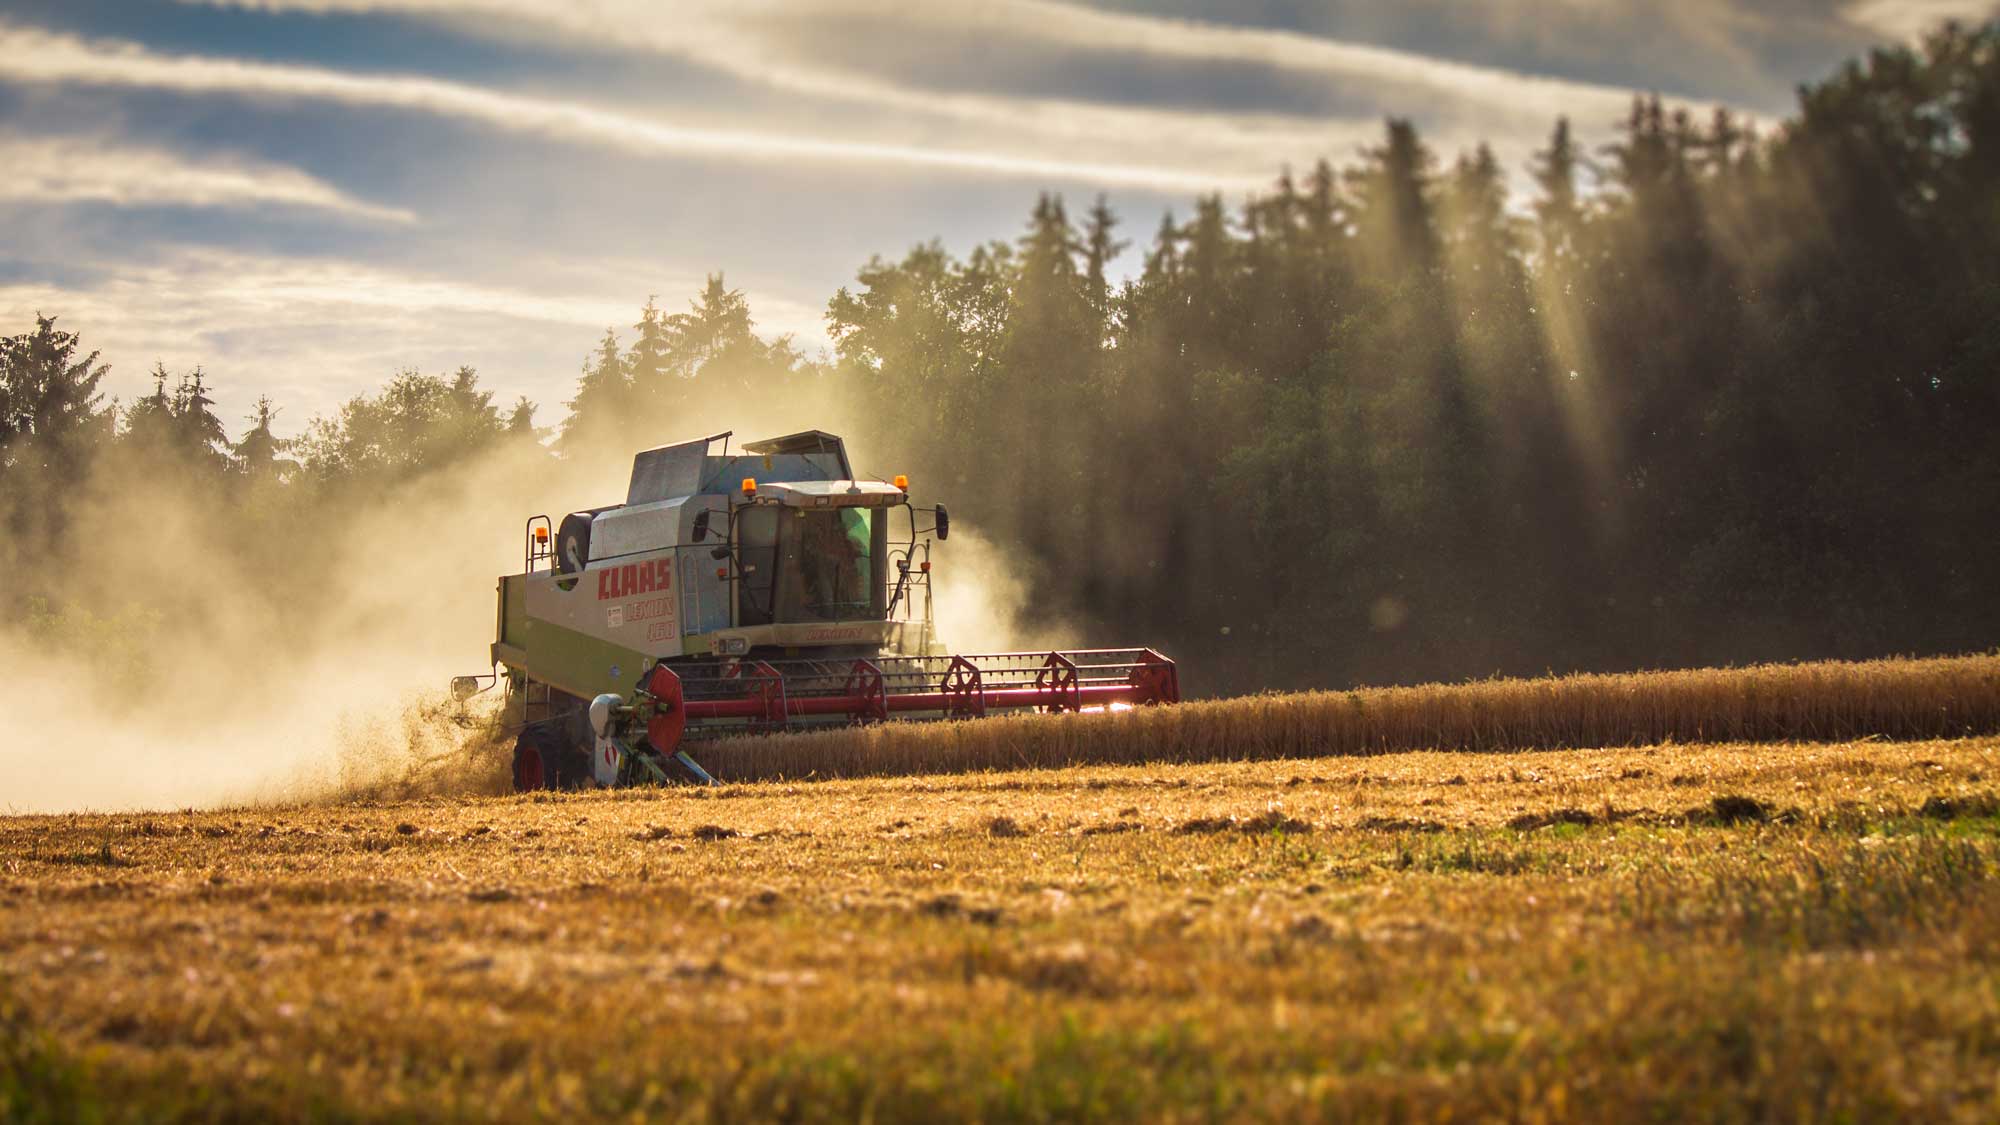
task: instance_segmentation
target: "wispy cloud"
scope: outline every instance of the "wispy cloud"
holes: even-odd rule
[[[807,161],[927,168],[992,176],[1071,181],[1183,191],[1216,187],[1216,175],[1172,165],[1116,164],[974,149],[831,139],[752,130],[669,123],[577,102],[521,95],[427,77],[364,75],[303,66],[207,56],[161,54],[132,43],[97,41],[0,24],[0,80],[149,89],[270,99],[299,99],[427,113],[564,142],[588,142],[642,153],[708,155],[758,160]]]
[[[1415,117],[1427,123],[1446,145],[1463,147],[1486,138],[1512,149],[1511,140],[1539,134],[1560,114],[1591,124],[1617,121],[1629,103],[1632,89],[1535,75],[1294,32],[1098,10],[1052,0],[990,0],[912,5],[894,0],[685,0],[667,8],[641,0],[602,0],[588,4],[548,4],[533,0],[189,0],[277,11],[395,12],[439,19],[466,33],[502,38],[561,36],[578,46],[637,48],[715,68],[746,82],[804,97],[836,100],[921,120],[943,121],[1041,145],[1116,152],[1169,149],[1163,158],[1241,179],[1262,177],[1278,161],[1345,153],[1376,134],[1383,114]],[[903,82],[884,72],[871,45],[885,33],[920,41],[929,35],[945,53],[1005,42],[1089,52],[1093,58],[1196,64],[1238,64],[1349,93],[1363,91],[1362,107],[1339,115],[1257,112],[1205,112],[1046,96],[1034,91],[976,92]],[[976,72],[980,60],[968,55],[965,68]]]
[[[94,282],[66,285],[29,281],[0,284],[0,324],[28,324],[36,311],[58,315],[113,366],[105,390],[128,401],[151,388],[146,374],[156,359],[177,370],[203,363],[215,377],[225,417],[244,414],[258,393],[270,393],[287,408],[291,429],[406,366],[436,371],[471,363],[504,401],[522,393],[553,409],[572,392],[579,362],[591,341],[608,327],[631,325],[647,292],[693,293],[701,276],[634,261],[594,262],[588,271],[553,262],[542,272],[556,281],[551,292],[448,278],[353,261],[234,252],[205,247],[174,247],[141,262],[122,263]],[[753,284],[749,289],[761,332],[799,332],[809,346],[818,332],[819,310]]]
[[[1190,61],[1250,63],[1323,79],[1351,79],[1384,84],[1383,102],[1394,103],[1393,91],[1425,91],[1494,108],[1518,109],[1542,118],[1605,104],[1617,109],[1631,91],[1440,59],[1415,52],[1348,43],[1306,33],[1101,10],[1055,0],[952,0],[916,5],[894,0],[686,0],[667,7],[641,0],[602,0],[586,4],[548,4],[535,0],[187,0],[266,10],[396,12],[460,18],[460,28],[491,34],[519,34],[522,28],[563,32],[584,43],[635,45],[716,64],[748,79],[924,109],[939,108],[922,93],[873,78],[864,68],[829,65],[825,40],[797,38],[787,28],[810,15],[816,32],[845,19],[895,23],[906,35],[949,30],[977,41],[1002,38]]]
[[[430,19],[463,35],[592,51],[636,49],[715,71],[798,107],[796,114],[851,145],[929,152],[956,166],[960,157],[931,148],[937,138],[998,159],[1009,175],[1165,190],[1245,192],[1269,184],[1277,169],[1328,157],[1341,162],[1380,140],[1383,116],[1412,117],[1435,149],[1448,155],[1488,142],[1506,165],[1523,168],[1559,116],[1570,118],[1586,145],[1609,140],[1639,89],[1517,71],[1293,31],[1102,10],[1060,0],[950,0],[914,5],[898,0],[679,0],[669,7],[641,0],[549,4],[536,0],[182,0],[191,3],[297,13],[388,13]],[[1301,106],[1148,103],[1094,95],[1116,87],[1121,73],[1161,93],[1178,73],[1196,90],[1205,75],[1251,76],[1269,89],[1292,92]],[[1071,73],[1094,71],[1092,97],[1037,86],[1036,59],[1064,59]],[[885,41],[928,61],[911,74],[880,49]],[[1575,0],[1615,22],[1626,0]],[[1739,119],[1763,129],[1773,120],[1737,103]],[[1511,9],[1491,15],[1495,21],[1523,18]],[[1688,0],[1712,9],[1735,0]],[[1010,74],[1007,59],[1028,65]]]
[[[316,413],[405,366],[436,366],[481,360],[499,340],[513,345],[552,331],[567,344],[558,374],[573,373],[583,342],[606,325],[631,319],[630,311],[612,302],[550,296],[430,277],[352,262],[270,256],[203,248],[176,248],[141,263],[123,263],[87,285],[58,285],[32,281],[0,285],[0,320],[20,324],[36,311],[59,314],[114,366],[108,392],[128,398],[147,388],[145,372],[156,359],[178,368],[201,363],[221,373],[225,397],[238,389],[230,377],[254,380],[296,411]],[[338,338],[338,356],[327,345]]]
[[[847,99],[904,114],[943,117],[983,128],[1026,130],[1044,139],[1100,146],[1169,145],[1193,158],[1224,163],[1249,175],[1269,171],[1275,160],[1349,154],[1357,143],[1378,138],[1383,115],[1416,117],[1448,148],[1539,135],[1562,113],[1590,122],[1616,120],[1630,103],[1631,89],[1540,77],[1297,33],[1095,10],[1052,0],[1016,0],[910,5],[884,0],[776,0],[762,5],[698,2],[699,19],[677,9],[670,18],[641,3],[613,0],[599,6],[562,8],[558,19],[578,37],[617,37],[805,96]],[[844,17],[864,22],[864,32],[939,37],[942,49],[1008,41],[1086,52],[1085,61],[1105,66],[1115,59],[1193,64],[1240,64],[1349,95],[1354,105],[1343,113],[1197,112],[1171,108],[1119,106],[1034,93],[972,93],[895,81],[878,72],[865,33],[844,46],[817,33]],[[518,0],[410,0],[424,6],[454,3],[505,7],[532,24],[534,5]],[[798,16],[817,15],[804,35],[794,30]]]
[[[1252,63],[1312,76],[1334,76],[1374,84],[1384,104],[1394,106],[1399,92],[1430,95],[1421,101],[1452,100],[1549,121],[1558,114],[1616,110],[1629,101],[1630,90],[1528,74],[1436,58],[1410,51],[1354,44],[1291,31],[1241,27],[1098,10],[1052,0],[1007,0],[964,9],[981,21],[1004,24],[1018,34],[1075,47],[1112,46],[1157,57]]]
[[[211,207],[274,206],[303,209],[374,222],[410,224],[416,217],[407,210],[367,203],[294,168],[241,158],[196,158],[154,147],[134,146],[116,138],[34,137],[0,134],[0,166],[9,170],[0,180],[0,203],[66,204],[92,202],[124,207],[156,206]]]
[[[1881,35],[1902,40],[1915,39],[1948,20],[1971,22],[2000,16],[2000,4],[1990,0],[1861,0],[1850,5],[1844,12],[1846,19]]]

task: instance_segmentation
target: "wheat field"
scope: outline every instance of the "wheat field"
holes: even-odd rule
[[[967,722],[883,725],[719,741],[696,746],[693,753],[717,776],[738,781],[893,775],[1147,762],[1182,763],[1362,755],[1435,748],[1492,751],[1712,742],[1841,741],[1872,737],[1907,740],[2000,732],[2000,654],[1943,658],[1813,663],[1612,675],[1589,675],[1254,696],[1108,714],[1014,716]]]

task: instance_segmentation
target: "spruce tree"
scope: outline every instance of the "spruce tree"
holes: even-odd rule
[[[279,410],[268,395],[261,395],[257,401],[254,413],[246,418],[252,426],[229,448],[235,470],[254,484],[266,482],[283,482],[299,466],[286,456],[294,443],[290,440],[277,437],[272,428]]]
[[[558,445],[566,455],[575,455],[590,442],[620,434],[630,420],[629,412],[633,404],[633,387],[615,332],[608,327],[594,355],[585,359],[574,397],[566,402],[569,414],[563,423]]]
[[[1098,314],[1100,325],[1109,318],[1110,296],[1106,272],[1107,267],[1130,243],[1115,239],[1113,233],[1118,221],[1105,196],[1100,193],[1088,214],[1084,237],[1086,256],[1085,284],[1087,298]]]
[[[214,402],[209,396],[203,369],[197,366],[181,377],[173,402],[173,445],[177,454],[208,469],[220,470],[227,465],[228,438],[224,426],[213,410]]]
[[[1540,193],[1533,205],[1539,224],[1539,232],[1544,256],[1550,260],[1568,258],[1577,252],[1584,215],[1579,193],[1579,174],[1586,166],[1576,147],[1567,117],[1558,119],[1547,148],[1537,151],[1529,172]]]
[[[76,473],[110,432],[113,416],[105,408],[98,386],[109,367],[98,362],[99,352],[82,353],[78,334],[57,329],[55,317],[36,315],[36,330],[0,340],[0,401],[7,415],[0,423],[0,464],[65,475]]]

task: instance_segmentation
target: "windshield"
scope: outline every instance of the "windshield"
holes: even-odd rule
[[[743,511],[739,524],[740,558],[745,565],[740,588],[739,621],[741,625],[866,619],[880,615],[874,601],[873,510],[858,508],[807,510],[756,507]]]

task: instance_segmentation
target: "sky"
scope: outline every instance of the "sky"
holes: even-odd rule
[[[1998,0],[1096,0],[0,0],[0,334],[31,330],[35,313],[53,314],[112,366],[103,389],[126,402],[150,390],[152,366],[205,369],[233,434],[261,393],[274,398],[286,433],[406,368],[445,373],[470,363],[503,405],[525,394],[558,422],[584,356],[610,327],[626,337],[649,295],[677,310],[715,270],[747,295],[760,333],[789,333],[810,355],[826,347],[825,301],[873,255],[892,257],[935,237],[954,250],[1019,233],[1038,192],[1059,191],[1077,213],[1103,192],[1135,241],[1209,191],[1235,202],[1323,156],[1343,164],[1379,137],[1385,116],[1410,117],[1445,160],[1484,140],[1517,172],[1564,114],[1590,142],[1608,141],[1635,90],[1775,122],[1792,108],[1795,88],[1878,43],[1911,38],[1941,19],[2000,15]]]

